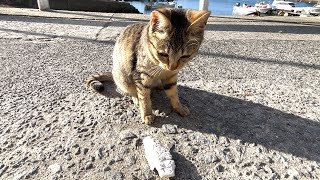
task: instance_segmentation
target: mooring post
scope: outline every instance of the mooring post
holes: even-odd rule
[[[200,0],[199,3],[199,10],[204,10],[208,11],[209,1],[207,0]]]
[[[49,10],[50,9],[49,0],[37,0],[39,10],[44,11]]]

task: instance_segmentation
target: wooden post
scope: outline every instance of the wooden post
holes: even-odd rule
[[[50,9],[49,0],[37,0],[39,10],[43,11],[48,10]]]
[[[207,0],[199,0],[199,10],[204,10],[208,11],[209,1]]]

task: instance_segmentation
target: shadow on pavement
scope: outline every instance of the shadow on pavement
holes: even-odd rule
[[[218,136],[225,136],[234,139],[239,139],[243,142],[259,144],[269,149],[280,151],[311,160],[320,162],[320,123],[259,104],[213,93],[198,89],[195,89],[184,86],[179,86],[179,95],[182,103],[186,104],[189,108],[191,113],[189,116],[184,118],[173,112],[168,100],[163,91],[153,90],[152,97],[153,109],[158,109],[169,116],[165,118],[157,117],[153,126],[161,129],[163,124],[171,124],[176,125],[181,128],[197,131],[202,133],[215,134]],[[104,86],[109,88],[101,94],[110,98],[118,96],[112,96],[115,86],[109,83]],[[185,161],[180,162],[186,165],[191,164]],[[180,159],[183,158],[178,154],[175,156]]]
[[[280,151],[311,160],[320,162],[320,123],[291,114],[280,111],[260,104],[242,100],[213,93],[198,89],[194,89],[184,86],[179,86],[179,91],[182,102],[188,105],[191,112],[190,116],[183,118],[175,113],[169,113],[168,118],[156,118],[154,126],[161,128],[163,124],[174,124],[181,128],[189,129],[203,133],[215,134],[218,136],[224,136],[235,139],[239,139],[244,142],[260,144],[269,149]],[[160,111],[171,112],[169,105],[169,100],[165,98],[164,93],[153,93],[153,109],[159,109]]]
[[[171,152],[171,153],[176,166],[175,173],[175,177],[172,178],[172,180],[184,178],[185,180],[187,176],[188,178],[189,179],[195,180],[200,179],[198,180],[202,179],[197,170],[197,169],[193,163],[185,158],[184,156],[174,151]]]

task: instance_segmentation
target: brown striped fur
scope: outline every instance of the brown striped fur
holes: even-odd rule
[[[128,26],[118,38],[113,51],[113,61],[112,78],[110,73],[94,75],[87,80],[87,84],[98,91],[103,89],[102,81],[114,81],[118,89],[126,94],[131,96],[135,104],[139,106],[142,120],[145,124],[152,124],[154,117],[152,114],[152,108],[150,96],[150,92],[152,88],[157,87],[164,89],[171,102],[172,108],[182,116],[189,115],[189,109],[180,103],[177,88],[177,74],[197,53],[203,39],[204,29],[211,12],[202,11],[175,9],[168,9],[164,8],[153,11],[150,16],[150,20],[148,24],[136,24]]]

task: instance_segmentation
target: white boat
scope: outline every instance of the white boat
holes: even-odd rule
[[[175,8],[176,6],[176,2],[163,1],[157,0],[157,2],[150,2],[145,4],[145,9],[150,10],[152,10],[160,8]]]
[[[248,15],[257,14],[257,9],[253,6],[245,4],[244,3],[241,7],[240,4],[241,3],[236,3],[234,7],[233,8],[233,15],[239,16]]]
[[[270,4],[263,2],[258,2],[260,3],[256,3],[255,6],[256,10],[259,12],[264,14],[268,12],[272,9]]]
[[[309,12],[310,15],[320,16],[320,3],[316,4],[311,8],[311,10]]]
[[[312,15],[316,16],[320,15],[320,4],[316,4],[312,7],[296,7],[292,9],[293,12],[299,14]]]
[[[271,7],[274,9],[281,10],[289,11],[293,11],[293,10],[295,7],[295,3],[290,1],[282,0],[274,0],[272,4],[271,3]]]

